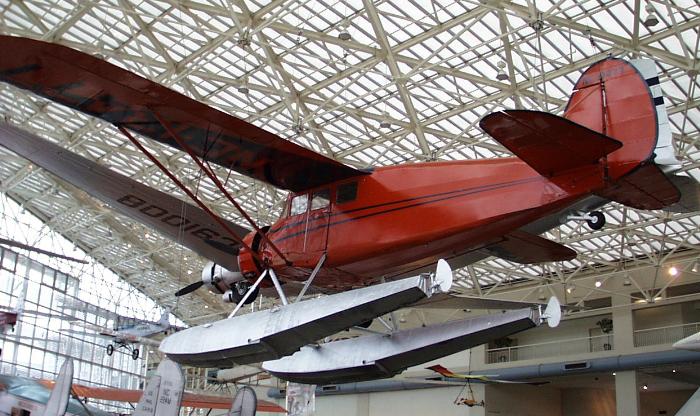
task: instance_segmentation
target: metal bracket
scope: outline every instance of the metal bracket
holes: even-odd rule
[[[310,275],[310,276],[306,281],[302,289],[295,299],[294,303],[299,302],[306,293],[311,284],[322,266],[325,261],[326,257],[326,253],[323,253],[317,264]]]
[[[240,309],[245,303],[245,302],[252,294],[259,285],[268,272],[267,268],[261,274],[252,286],[248,290],[241,300],[234,309],[228,317],[228,318],[232,318]]]
[[[282,289],[278,279],[273,269],[268,269],[268,273],[280,298],[282,302],[285,306],[289,304],[289,303]]]

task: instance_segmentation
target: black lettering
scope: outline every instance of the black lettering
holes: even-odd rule
[[[237,247],[238,246],[238,242],[235,240],[231,238],[225,236],[221,236],[221,240],[223,240],[227,241],[229,246],[233,247]]]
[[[163,215],[168,213],[167,210],[161,208],[153,205],[148,206],[140,209],[141,212],[151,217],[159,217]]]
[[[179,227],[185,224],[188,224],[190,221],[184,218],[182,218],[176,215],[171,214],[161,219],[161,221],[167,224],[172,226]],[[171,220],[175,220],[174,222]]]
[[[145,201],[140,198],[137,197],[132,195],[127,195],[118,199],[117,202],[118,202],[128,207],[135,208],[145,203]]]
[[[189,231],[194,229],[200,226],[199,225],[199,224],[194,223],[184,228],[183,231]]]
[[[218,233],[210,229],[206,228],[201,228],[191,233],[194,236],[203,239],[208,240],[212,240],[217,237],[219,237]]]

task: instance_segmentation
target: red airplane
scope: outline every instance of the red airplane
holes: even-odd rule
[[[491,113],[480,121],[481,128],[518,157],[481,160],[443,161],[361,169],[349,167],[93,56],[60,45],[16,37],[0,36],[0,80],[112,123],[188,194],[198,204],[182,210],[182,201],[134,181],[42,139],[6,125],[0,129],[0,144],[110,204],[114,209],[155,228],[229,271],[212,266],[204,271],[204,278],[177,293],[184,294],[204,284],[239,303],[252,281],[265,269],[272,269],[283,283],[304,282],[316,267],[314,286],[337,291],[373,284],[381,278],[392,278],[424,269],[444,257],[456,268],[492,254],[522,264],[573,259],[575,251],[536,235],[559,224],[560,217],[575,214],[597,230],[605,220],[600,211],[581,215],[611,200],[639,209],[661,209],[679,201],[678,177],[665,174],[656,163],[671,142],[656,75],[642,75],[634,64],[610,57],[589,67],[578,80],[563,117],[537,111],[509,110]],[[230,201],[239,207],[210,167],[210,162],[291,192],[280,219],[266,228],[250,221],[253,231],[216,216],[133,136],[131,132],[187,152]]]

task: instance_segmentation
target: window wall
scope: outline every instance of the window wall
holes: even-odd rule
[[[141,385],[147,364],[145,359],[132,360],[130,353],[123,349],[116,349],[111,357],[106,354],[106,346],[110,341],[79,325],[83,323],[111,327],[113,320],[91,312],[89,308],[79,309],[74,306],[84,301],[87,296],[81,292],[80,281],[74,277],[4,248],[0,247],[0,305],[9,306],[19,311],[19,318],[14,330],[10,330],[0,337],[2,352],[0,359],[0,371],[5,374],[39,378],[54,379],[66,356],[74,359],[74,383],[132,389],[138,389]],[[102,403],[106,410],[122,411],[131,409],[128,404]],[[101,308],[108,308],[110,304],[101,304]],[[98,275],[89,278],[99,279]]]

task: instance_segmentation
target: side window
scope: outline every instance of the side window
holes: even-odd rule
[[[311,204],[311,210],[314,210],[328,207],[330,202],[330,189],[323,189],[313,193]]]
[[[297,215],[306,212],[308,205],[308,194],[301,194],[303,195],[298,195],[293,198],[291,202],[290,212],[290,216]]]
[[[354,201],[357,197],[357,192],[358,182],[351,182],[338,186],[337,193],[337,203],[340,204],[347,202]]]

